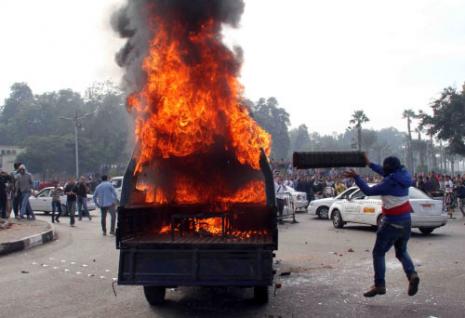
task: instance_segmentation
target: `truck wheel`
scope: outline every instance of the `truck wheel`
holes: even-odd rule
[[[144,294],[147,301],[150,305],[155,306],[163,304],[165,299],[165,295],[166,289],[165,287],[157,286],[144,286]]]
[[[340,213],[339,210],[334,210],[333,215],[332,213],[332,218],[333,224],[335,228],[343,228],[344,224],[344,222]]]
[[[268,286],[257,286],[255,287],[254,288],[254,299],[257,304],[264,304],[268,303],[269,297],[269,290]]]
[[[318,208],[317,213],[319,219],[328,219],[328,216],[329,208],[325,206],[323,206]]]
[[[424,227],[420,227],[419,229],[422,234],[426,236],[426,235],[430,235],[434,230],[436,228]]]

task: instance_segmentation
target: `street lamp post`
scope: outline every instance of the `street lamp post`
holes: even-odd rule
[[[74,114],[73,117],[60,117],[60,119],[68,120],[72,122],[74,127],[74,131],[75,161],[75,169],[76,179],[78,179],[80,175],[79,172],[79,139],[78,135],[79,129],[81,126],[80,121],[85,118],[93,114],[94,112],[83,114],[85,115],[79,116],[77,109]]]

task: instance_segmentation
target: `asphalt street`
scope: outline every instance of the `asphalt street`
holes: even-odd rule
[[[27,251],[0,257],[0,317],[227,317],[406,317],[465,317],[465,222],[460,216],[428,237],[415,233],[411,239],[410,252],[421,278],[420,292],[414,297],[407,296],[407,282],[392,250],[387,258],[387,294],[373,299],[363,299],[362,292],[372,284],[371,250],[376,232],[368,226],[348,226],[337,231],[329,221],[315,219],[305,214],[299,214],[299,224],[287,224],[280,226],[280,244],[276,262],[280,274],[276,278],[276,282],[282,284],[266,306],[253,305],[252,290],[184,288],[168,290],[166,304],[159,308],[150,307],[144,298],[141,287],[115,286],[116,297],[112,288],[113,279],[117,276],[118,255],[113,236],[102,237],[99,227],[100,221],[98,217],[77,223],[77,228],[70,228],[65,217],[56,227],[58,239],[54,242]],[[48,220],[44,215],[39,219]]]

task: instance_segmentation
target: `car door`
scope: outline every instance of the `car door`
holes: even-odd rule
[[[31,207],[33,210],[42,211],[50,211],[51,209],[51,204],[50,189],[45,189],[41,191],[40,191],[36,197],[33,199],[35,199],[33,204],[31,201]]]
[[[343,214],[342,216],[345,221],[360,222],[360,215],[362,207],[363,199],[365,198],[365,194],[362,191],[358,190],[351,195],[349,197],[344,203],[344,209]]]
[[[379,196],[369,196],[361,200],[361,206],[362,204],[358,218],[358,221],[365,224],[376,225],[377,221],[377,217],[381,208],[381,197]]]

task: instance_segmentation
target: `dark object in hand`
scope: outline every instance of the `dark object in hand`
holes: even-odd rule
[[[365,167],[367,164],[366,154],[364,152],[354,151],[340,151],[336,152],[324,151],[319,152],[294,152],[293,157],[293,166],[299,169],[320,168],[345,167]]]

